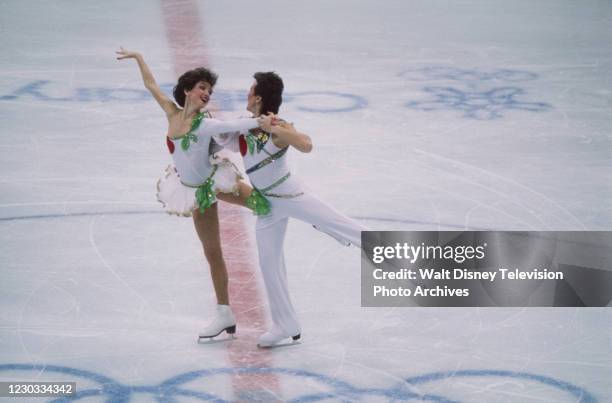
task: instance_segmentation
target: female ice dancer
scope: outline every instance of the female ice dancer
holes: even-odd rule
[[[360,224],[335,210],[304,189],[290,173],[287,163],[287,153],[290,148],[307,153],[313,149],[310,136],[299,132],[289,123],[277,120],[267,133],[261,130],[250,130],[247,135],[226,135],[224,145],[231,149],[239,149],[243,157],[245,167],[251,183],[254,187],[253,194],[246,202],[248,206],[262,214],[257,217],[256,234],[260,264],[267,293],[273,327],[260,337],[257,344],[261,347],[271,347],[290,338],[296,340],[300,338],[301,329],[289,295],[283,249],[283,245],[289,217],[293,217],[311,224],[317,229],[330,235],[345,245],[361,246],[360,231],[368,230]],[[255,81],[249,91],[247,109],[257,117],[271,113],[277,114],[282,101],[283,83],[281,78],[273,72],[259,72],[254,75]]]
[[[166,142],[175,164],[167,168],[164,176],[158,183],[158,199],[169,213],[187,217],[193,216],[196,231],[202,244],[206,258],[209,264],[217,301],[216,317],[200,334],[200,338],[211,338],[225,331],[232,335],[236,329],[236,323],[229,305],[228,277],[221,247],[217,203],[217,194],[229,201],[240,196],[244,199],[250,194],[251,190],[249,186],[239,181],[240,175],[233,165],[226,160],[215,159],[213,154],[222,147],[215,144],[212,136],[224,133],[257,128],[261,125],[270,128],[271,117],[222,121],[212,118],[208,112],[203,110],[208,103],[217,79],[216,74],[205,68],[198,68],[186,72],[179,79],[173,91],[176,104],[169,99],[160,89],[141,54],[121,48],[117,53],[119,60],[132,58],[136,60],[145,85],[165,113],[168,123]]]

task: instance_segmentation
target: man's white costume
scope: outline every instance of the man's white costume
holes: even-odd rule
[[[360,232],[368,229],[339,212],[307,192],[291,174],[287,165],[286,158],[288,147],[278,148],[267,133],[251,131],[246,135],[233,134],[227,137],[223,143],[224,147],[241,152],[246,170],[257,197],[267,199],[270,207],[268,215],[258,215],[256,230],[259,260],[268,297],[271,316],[273,325],[269,332],[260,337],[260,346],[271,346],[288,337],[299,338],[301,329],[289,295],[283,247],[289,216],[311,224],[321,231],[330,235],[345,245],[361,246]]]

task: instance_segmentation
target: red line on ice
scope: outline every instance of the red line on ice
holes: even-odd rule
[[[257,260],[252,237],[253,229],[247,226],[240,208],[220,202],[219,209],[223,250],[230,277],[230,301],[237,320],[237,339],[227,344],[229,360],[233,367],[272,367],[272,357],[269,351],[256,349],[257,336],[264,330],[266,322],[263,303],[257,278]],[[185,71],[200,66],[209,66],[205,44],[201,30],[202,26],[198,4],[195,0],[162,0],[162,8],[168,42],[171,51],[177,77]],[[279,379],[273,374],[236,374],[231,378],[236,400],[249,400],[256,399],[271,400],[280,395]],[[223,366],[221,364],[207,363],[212,366]]]

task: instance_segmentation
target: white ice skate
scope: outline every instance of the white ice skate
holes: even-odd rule
[[[204,341],[211,341],[215,337],[225,331],[232,339],[236,329],[236,322],[233,314],[229,306],[230,305],[217,305],[216,309],[217,311],[217,315],[210,325],[207,326],[199,335],[199,342]]]
[[[345,246],[352,246],[351,242],[347,240],[324,229],[316,225],[312,225],[313,228],[323,233],[324,233],[333,238],[342,245]]]
[[[301,338],[301,334],[294,335],[294,336],[276,333],[271,331],[268,331],[259,337],[258,342],[258,347],[263,348],[273,348],[292,345],[299,344],[298,340]],[[291,339],[291,341],[286,341],[286,339]]]

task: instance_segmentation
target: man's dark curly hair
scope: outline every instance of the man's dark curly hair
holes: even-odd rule
[[[185,98],[185,91],[191,91],[198,82],[203,81],[210,84],[212,89],[215,85],[218,78],[217,74],[208,69],[202,67],[193,69],[186,72],[179,78],[177,83],[173,90],[173,96],[178,105],[184,108]]]
[[[259,112],[264,115],[270,112],[277,114],[282,103],[282,94],[284,87],[282,79],[274,72],[258,72],[253,75],[256,81],[256,85],[254,91],[255,95],[261,96],[262,100],[262,105]]]

